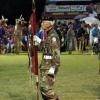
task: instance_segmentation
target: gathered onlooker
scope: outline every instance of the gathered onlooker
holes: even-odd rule
[[[71,23],[70,22],[68,26],[67,37],[67,45],[68,53],[71,54],[73,49],[73,44],[74,46],[73,42],[75,38],[75,33],[73,29],[73,24]]]
[[[7,49],[7,53],[13,53],[14,51],[14,41],[12,36],[8,37]]]
[[[86,24],[84,24],[83,29],[84,30],[83,33],[83,45],[82,43],[83,46],[82,51],[87,51],[88,50],[88,46],[89,42],[88,44],[89,38],[89,33],[87,27],[89,26]]]
[[[84,27],[85,32],[84,37],[84,49],[82,50],[87,51],[89,50],[89,39],[90,29],[90,25],[86,24]]]
[[[92,35],[93,43],[92,42],[93,48],[92,47],[93,51],[93,55],[94,54],[96,50],[95,45],[95,43],[98,43],[98,35],[99,31],[98,26],[99,25],[95,24],[92,31]]]
[[[84,27],[85,23],[83,22],[81,22],[81,27],[78,29],[76,37],[77,37],[77,50],[83,52],[84,44],[84,36],[85,32]]]
[[[81,26],[79,21],[75,20],[73,24],[73,29],[75,33],[75,49],[76,51],[78,47],[77,46],[78,34],[78,30],[79,30]]]
[[[3,22],[2,24],[2,20],[0,20],[0,54],[4,52],[5,51],[3,51],[5,47],[4,48],[3,38],[4,40],[5,31],[3,27],[2,26]]]

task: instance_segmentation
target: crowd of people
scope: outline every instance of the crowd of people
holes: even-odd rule
[[[95,23],[90,25],[85,23],[85,21],[75,20],[71,21],[67,23],[65,22],[63,23],[59,21],[57,23],[54,19],[53,22],[54,25],[53,25],[56,31],[59,36],[60,40],[60,46],[61,52],[66,51],[70,54],[73,52],[71,51],[78,51],[82,53],[88,53],[88,51],[92,51],[93,54],[97,54],[98,52],[98,38],[100,31],[98,25]],[[0,54],[11,53],[17,53],[17,54],[21,51],[27,51],[28,49],[28,37],[30,33],[29,28],[29,24],[26,24],[24,20],[19,23],[17,19],[15,25],[8,25],[6,24],[6,20],[0,20]],[[37,32],[37,35],[40,37],[39,35],[42,35],[39,33],[42,33],[41,26]]]
[[[28,29],[26,23],[23,21],[22,25],[21,23],[20,25],[16,19],[16,24],[14,25],[7,25],[6,19],[1,19],[0,22],[0,54],[11,53],[18,53],[23,50],[27,50],[27,41],[28,41],[27,37],[28,33]]]
[[[63,23],[65,24],[63,24],[59,22],[57,24],[55,27],[56,30],[59,35],[61,43],[61,49],[65,50],[63,51],[68,51],[70,55],[72,52],[72,51],[76,50],[81,52],[82,53],[87,52],[91,50],[94,52],[92,52],[93,54],[97,53],[97,49],[98,37],[100,31],[98,25],[96,24],[95,23],[90,26],[90,25],[85,23],[85,21],[74,20],[74,22],[70,22],[67,24]]]

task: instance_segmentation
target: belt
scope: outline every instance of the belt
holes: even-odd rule
[[[51,60],[52,58],[52,56],[50,55],[44,55],[44,57],[43,58],[47,60]]]

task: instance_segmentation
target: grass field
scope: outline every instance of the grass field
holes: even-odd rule
[[[100,76],[98,73],[98,68],[99,70],[97,56],[95,55],[67,55],[66,53],[62,53],[61,56],[61,64],[58,75],[56,78],[56,82],[54,87],[56,91],[60,98],[60,100],[99,100],[100,92]],[[28,63],[28,59],[27,54],[22,54],[20,55],[0,55],[0,100],[36,100],[36,94],[34,84],[32,84],[29,78],[28,67],[27,69]],[[41,54],[39,54],[39,62],[41,59]],[[42,100],[41,98],[40,100]]]

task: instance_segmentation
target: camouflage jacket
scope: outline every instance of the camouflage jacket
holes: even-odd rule
[[[59,37],[55,30],[53,29],[52,29],[47,32],[45,42],[43,44],[43,61],[46,65],[46,63],[51,66],[55,66],[57,70],[58,68],[58,67],[60,64],[60,42]]]

